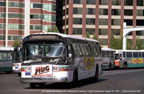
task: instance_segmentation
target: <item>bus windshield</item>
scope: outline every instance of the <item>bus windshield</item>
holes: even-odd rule
[[[121,59],[120,58],[119,54],[115,54],[115,60]]]
[[[13,63],[17,63],[21,62],[21,51],[14,51],[12,55],[12,61]]]
[[[24,61],[34,59],[40,59],[46,57],[47,58],[52,57],[50,58],[57,57],[62,57],[65,53],[65,48],[63,43],[61,42],[55,42],[57,43],[53,42],[51,43],[31,43],[25,44],[24,49],[24,53],[25,53],[24,57]]]

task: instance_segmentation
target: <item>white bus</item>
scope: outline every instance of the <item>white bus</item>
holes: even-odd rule
[[[8,73],[12,73],[12,58],[11,54],[13,50],[13,47],[0,47],[0,71],[3,71]]]
[[[45,34],[36,34],[30,35],[26,37],[23,39],[22,54],[22,61],[21,78],[21,82],[25,83],[29,83],[31,87],[34,87],[39,84],[45,84],[49,82],[65,82],[67,83],[72,82],[73,86],[75,86],[78,80],[94,77],[95,80],[97,80],[100,74],[101,76],[102,72],[102,65],[101,48],[98,41],[90,39],[74,37],[73,36],[57,33],[47,33]]]
[[[115,68],[115,62],[114,53],[114,49],[108,48],[102,48],[102,52],[103,62],[103,69],[107,69],[112,70],[110,69]]]
[[[21,50],[22,48],[18,46],[19,47],[15,47],[13,52],[12,55],[12,59],[13,67],[13,71],[14,73],[18,73],[18,76],[21,76],[21,56],[22,58],[21,54]]]
[[[115,66],[119,68],[125,68],[123,69],[130,68],[144,67],[144,50],[116,50],[115,55]]]

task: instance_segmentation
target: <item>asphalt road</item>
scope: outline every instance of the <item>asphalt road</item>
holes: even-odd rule
[[[131,69],[127,70],[120,70],[104,71],[104,74],[100,77],[99,78],[98,82],[95,82],[90,79],[79,81],[79,83],[77,87],[73,88],[64,83],[58,83],[50,84],[43,86],[39,86],[35,88],[30,88],[29,84],[24,84],[20,83],[19,78],[21,78],[16,75],[18,74],[8,74],[1,72],[0,73],[0,94],[57,94],[55,93],[62,94],[83,94],[109,94],[144,94],[144,69]]]

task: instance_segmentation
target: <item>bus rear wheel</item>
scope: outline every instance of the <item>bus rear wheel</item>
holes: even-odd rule
[[[77,78],[77,72],[75,71],[73,75],[73,79],[72,86],[75,87],[77,85],[78,79],[77,80],[78,76]]]
[[[97,65],[94,78],[92,79],[97,82],[98,81],[99,73],[98,69],[98,65]]]
[[[127,69],[127,63],[124,63],[123,68],[126,69]]]
[[[111,62],[109,65],[109,70],[111,70]]]
[[[30,83],[30,87],[33,88],[37,87],[36,86],[36,84],[34,83]]]

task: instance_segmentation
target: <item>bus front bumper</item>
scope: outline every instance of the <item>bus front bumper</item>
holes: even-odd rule
[[[25,83],[42,83],[55,82],[67,82],[68,81],[67,77],[64,77],[59,79],[57,78],[20,78],[20,82]]]

